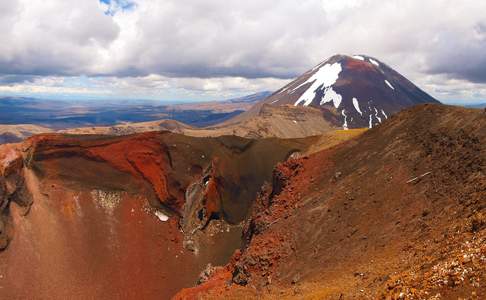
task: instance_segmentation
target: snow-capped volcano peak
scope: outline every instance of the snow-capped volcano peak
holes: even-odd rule
[[[335,55],[319,64],[267,98],[263,102],[275,105],[282,105],[291,104],[297,106],[313,106],[331,112],[327,114],[331,120],[344,128],[371,127],[384,121],[392,114],[406,107],[421,103],[432,102],[439,102],[421,90],[403,76],[375,58],[360,54],[358,55]]]

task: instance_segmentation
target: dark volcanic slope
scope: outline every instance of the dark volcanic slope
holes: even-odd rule
[[[382,122],[393,114],[407,107],[424,103],[439,103],[437,101],[390,67],[374,58],[366,56],[357,56],[335,55],[305,73],[255,106],[249,111],[232,119],[227,122],[239,122],[257,114],[263,104],[282,105],[300,105],[317,107],[323,109],[323,116],[332,124],[346,128],[371,127]]]
[[[179,294],[182,298],[208,293],[213,297],[228,298],[263,297],[274,298],[346,299],[483,299],[486,295],[485,283],[486,273],[486,111],[436,105],[420,105],[393,116],[383,124],[346,143],[310,156],[287,161],[276,168],[272,185],[261,194],[244,230],[247,243],[227,267],[214,270],[214,276],[205,284]],[[226,282],[233,282],[229,289]]]
[[[309,147],[307,140],[250,140],[236,137],[196,138],[163,132],[120,137],[88,136],[72,136],[56,134],[36,136],[19,145],[0,145],[0,249],[6,249],[0,255],[0,299],[166,299],[183,287],[192,286],[207,263],[224,264],[241,242],[241,226],[237,222],[246,219],[250,205],[265,180],[270,180],[274,165],[296,151],[303,151]]]

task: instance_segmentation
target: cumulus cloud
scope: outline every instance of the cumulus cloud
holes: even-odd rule
[[[437,34],[433,42],[433,45],[436,51],[436,55],[431,56],[428,71],[435,73],[447,74],[452,78],[459,78],[478,83],[486,83],[486,18],[483,17],[483,22],[473,22],[461,30],[455,29],[444,30]],[[485,5],[482,9],[486,9]]]
[[[473,0],[460,1],[442,0],[377,1],[373,0],[282,0],[277,2],[268,0],[227,1],[213,0],[198,1],[158,0],[13,0],[0,2],[0,25],[4,29],[0,43],[0,84],[11,84],[22,76],[85,76],[95,78],[94,82],[108,82],[107,89],[119,90],[126,86],[145,94],[156,87],[159,96],[178,92],[222,94],[258,88],[269,89],[298,75],[329,56],[338,53],[350,54],[359,53],[375,56],[393,67],[437,97],[446,99],[471,98],[486,98],[486,93],[473,94],[457,88],[459,82],[483,92],[486,74],[486,2]],[[92,81],[92,89],[99,88]]]
[[[0,24],[2,31],[0,39],[0,72],[4,74],[54,75],[76,75],[82,73],[90,73],[90,65],[97,63],[99,50],[107,47],[116,39],[120,30],[119,25],[114,22],[113,18],[104,14],[97,1],[57,0],[12,0],[10,1],[2,1]]]

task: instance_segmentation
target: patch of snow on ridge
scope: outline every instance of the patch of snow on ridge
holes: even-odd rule
[[[369,117],[369,128],[371,129],[373,125],[372,122],[372,114],[370,114]]]
[[[155,210],[155,214],[159,219],[161,221],[166,222],[169,218],[168,216],[161,212],[162,211],[157,210],[156,212]]]
[[[362,111],[360,110],[359,103],[357,99],[358,98],[353,98],[352,100],[354,107],[358,113],[362,116]]]
[[[387,120],[388,118],[384,110],[382,108],[381,110],[382,114],[384,115]]]
[[[364,61],[365,60],[363,56],[357,55],[356,55],[351,56],[355,59],[361,60]]]
[[[329,102],[333,102],[334,107],[337,108],[338,108],[342,100],[342,96],[334,91],[332,87],[330,87],[325,89],[324,94],[320,102],[320,105],[322,105]]]
[[[343,129],[346,130],[348,130],[347,117],[346,113],[345,115],[345,110],[344,108],[341,112],[342,116],[343,114],[344,120]]]
[[[378,115],[378,111],[376,107],[374,107],[375,112],[375,116],[377,120],[381,123],[382,122],[380,117]]]
[[[386,80],[383,81],[392,89],[395,90],[395,88],[390,84],[391,83]]]
[[[331,64],[326,64],[321,67],[310,77],[304,82],[292,90],[293,91],[308,83],[312,82],[311,86],[301,95],[294,105],[296,106],[302,103],[305,107],[311,104],[316,95],[316,91],[320,88],[320,89],[327,88],[334,84],[337,80],[342,69],[341,64],[339,63],[335,63]],[[340,100],[339,103],[333,102],[336,108],[340,105]]]
[[[369,57],[369,61],[374,65],[378,67],[380,66],[378,62],[370,58]]]

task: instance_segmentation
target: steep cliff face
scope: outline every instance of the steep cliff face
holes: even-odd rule
[[[241,221],[247,218],[249,209],[262,183],[271,179],[273,166],[296,152],[302,152],[309,148],[311,140],[251,140],[234,137],[206,138],[193,138],[166,132],[117,137],[95,136],[80,136],[53,134],[35,136],[21,144],[0,146],[0,206],[1,210],[0,245],[3,250],[0,254],[0,284],[3,296],[7,297],[64,299],[72,297],[114,299],[123,297],[168,298],[183,287],[193,286],[200,272],[209,264],[218,265],[226,264],[233,251],[241,246]]]
[[[486,130],[486,115],[483,111],[432,105],[426,105],[407,110],[393,117],[387,122],[355,139],[334,148],[279,164],[274,172],[272,185],[262,190],[243,231],[245,239],[244,245],[229,264],[219,269],[203,285],[178,293],[181,298],[200,297],[243,297],[343,299],[412,299],[434,297],[449,299],[482,297],[486,291],[479,282],[485,281],[486,233]]]

